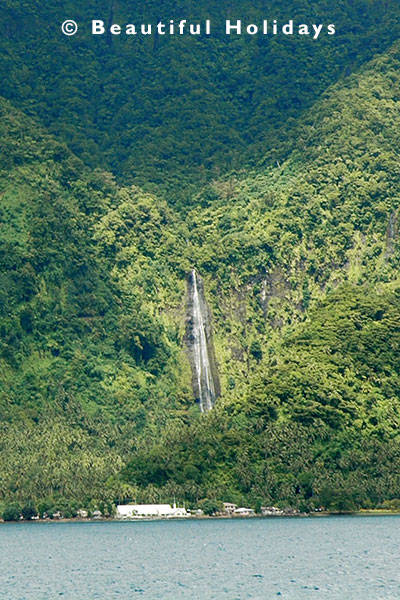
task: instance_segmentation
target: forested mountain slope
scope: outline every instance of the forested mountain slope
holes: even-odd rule
[[[228,4],[209,0],[153,1],[144,3],[97,0],[81,3],[51,0],[43,4],[39,0],[20,2],[7,0],[2,3],[0,27],[0,93],[41,123],[89,166],[111,169],[124,185],[134,183],[162,192],[170,203],[188,206],[188,193],[200,183],[233,169],[241,171],[280,143],[295,122],[332,83],[348,75],[378,52],[383,52],[400,34],[400,8],[397,0],[363,0],[331,2],[307,0],[273,0],[266,6],[263,0],[245,3],[241,0],[231,0]],[[94,36],[90,35],[90,20],[100,19],[121,24],[177,21],[182,18],[195,23],[209,18],[213,24],[213,36]],[[321,35],[318,40],[296,36],[286,38],[260,35],[225,36],[223,25],[226,19],[260,25],[264,19],[276,20],[281,26],[291,18],[297,23],[335,23],[337,36]],[[61,33],[60,24],[67,18],[75,19],[80,28],[76,36],[68,38]]]
[[[200,194],[198,207],[189,214],[193,259],[200,271],[208,275],[206,282],[216,321],[217,343],[224,394],[215,411],[197,424],[167,432],[164,444],[158,440],[153,451],[137,454],[124,474],[126,481],[157,482],[186,496],[252,498],[253,503],[278,500],[301,504],[320,502],[333,508],[376,504],[399,494],[399,396],[400,392],[398,238],[399,178],[399,44],[326,94],[298,125],[289,158],[277,168],[255,172],[239,183],[228,179],[215,184]]]
[[[308,509],[320,504],[333,508],[375,505],[400,496],[398,427],[400,382],[399,343],[400,292],[398,266],[400,48],[398,42],[361,67],[371,49],[353,59],[343,51],[343,62],[321,43],[317,61],[332,60],[332,69],[297,108],[264,109],[274,118],[266,126],[261,102],[251,103],[251,119],[243,101],[240,120],[232,120],[233,139],[225,137],[221,155],[230,149],[247,164],[246,136],[255,123],[263,135],[254,137],[253,159],[262,146],[264,158],[255,166],[214,178],[232,164],[214,154],[222,130],[214,127],[215,114],[207,121],[214,138],[194,160],[195,147],[179,125],[168,144],[171,162],[160,162],[153,150],[163,136],[148,139],[132,127],[126,143],[108,119],[99,119],[79,122],[70,112],[74,103],[58,104],[59,117],[50,119],[56,80],[44,88],[45,64],[37,65],[37,76],[26,94],[20,81],[5,90],[0,106],[0,129],[3,151],[0,164],[1,276],[0,294],[1,367],[0,376],[1,438],[0,501],[45,501],[51,507],[115,501],[134,497],[150,500],[184,497],[191,503],[204,498],[251,503],[281,502]],[[193,266],[201,274],[213,318],[215,349],[223,393],[214,411],[200,416],[190,388],[190,369],[185,350],[185,277]],[[383,17],[379,37],[371,19],[377,10],[385,14],[384,2],[370,5],[371,39],[387,48],[390,28]],[[173,192],[175,175],[189,195],[189,180],[201,181],[197,165],[207,168],[208,183],[187,197]],[[87,50],[88,39],[77,39],[62,68],[74,70],[72,58]],[[107,54],[110,68],[123,54],[123,47],[99,47],[92,56]],[[10,28],[18,43],[7,49],[11,66],[18,64],[25,42]],[[284,125],[284,115],[291,115],[290,127],[272,141],[274,131]],[[130,183],[144,183],[159,183],[159,194]],[[366,3],[361,2],[348,13],[364,18]],[[259,46],[237,42],[238,56]],[[189,99],[184,91],[196,123],[200,103]],[[174,123],[174,116],[159,109],[162,123]],[[226,107],[213,99],[209,106],[226,115]],[[230,142],[243,130],[241,118],[248,120],[239,144]],[[116,133],[114,141],[103,140],[102,130]],[[265,78],[253,95],[269,89]],[[118,179],[98,165],[103,163],[117,172]],[[220,40],[214,40],[216,56],[221,59]],[[151,112],[137,119],[155,123]],[[136,113],[129,104],[125,112],[129,120]],[[286,93],[275,78],[276,94]],[[166,82],[160,61],[157,77]],[[138,177],[127,176],[135,163]],[[334,10],[347,11],[347,1]],[[90,15],[91,5],[79,10]],[[79,88],[77,74],[70,80]],[[70,92],[78,103],[80,92]],[[187,157],[187,170],[179,152]],[[168,189],[168,202],[160,197]],[[56,41],[53,56],[61,49]]]
[[[122,462],[118,455],[129,452],[135,442],[134,435],[148,428],[157,433],[170,414],[192,405],[188,367],[180,358],[179,320],[173,321],[164,311],[163,290],[155,291],[160,281],[169,281],[169,297],[181,300],[184,286],[179,269],[179,227],[165,204],[136,189],[117,188],[111,175],[98,171],[90,172],[68,150],[6,102],[2,100],[0,125],[3,150],[0,177],[1,199],[1,378],[2,452],[1,497],[16,488],[23,497],[28,491],[36,497],[45,490],[55,493],[71,489],[77,462],[82,460],[83,480],[72,488],[81,495],[106,480]],[[177,251],[178,259],[171,255],[171,247]],[[97,496],[107,494],[97,486]]]
[[[242,352],[246,349],[249,337],[272,339],[287,326],[303,319],[308,309],[342,284],[365,285],[379,290],[383,284],[393,287],[398,278],[398,268],[399,146],[398,86],[399,48],[397,44],[388,53],[376,59],[359,73],[327,91],[323,98],[300,122],[294,134],[293,148],[289,158],[278,167],[259,169],[240,182],[230,179],[217,182],[205,189],[198,197],[199,205],[187,216],[191,227],[191,256],[201,272],[209,273],[208,287],[215,295],[214,315],[222,317],[224,300],[233,315],[246,314]],[[223,317],[220,322],[226,325],[221,337],[238,344],[241,325]]]

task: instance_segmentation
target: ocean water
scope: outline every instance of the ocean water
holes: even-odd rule
[[[53,523],[24,523],[0,525],[0,598],[8,600],[40,600],[151,599],[176,600],[182,598],[197,600],[225,599],[356,600],[400,600],[400,517],[383,517],[278,518],[264,519],[135,522]]]

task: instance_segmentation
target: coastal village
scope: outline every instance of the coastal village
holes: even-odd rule
[[[114,505],[112,510],[105,510],[80,508],[73,513],[60,511],[40,513],[34,509],[29,512],[23,509],[12,512],[5,510],[0,521],[55,521],[76,520],[80,521],[91,520],[121,520],[121,521],[178,519],[203,518],[241,518],[287,516],[304,516],[297,509],[289,508],[282,509],[273,506],[260,508],[258,512],[251,508],[240,506],[230,502],[222,502],[218,509],[202,508],[189,509],[174,502],[170,504],[122,504]]]
[[[22,507],[15,503],[5,508],[0,514],[0,523],[14,521],[48,522],[73,521],[81,522],[90,521],[121,521],[164,520],[261,518],[325,516],[339,514],[356,514],[381,515],[400,514],[400,500],[386,501],[378,507],[356,511],[330,511],[323,507],[316,507],[312,512],[304,512],[292,507],[260,506],[256,509],[237,505],[231,502],[216,503],[208,500],[199,502],[199,507],[186,508],[185,503],[179,503],[142,504],[134,503],[93,506],[89,508],[51,510],[43,511],[43,507],[36,508],[33,504]]]
[[[133,504],[117,505],[116,517],[120,519],[151,519],[156,518],[160,519],[167,518],[179,518],[202,517],[206,516],[204,511],[200,509],[192,510],[177,506],[175,502],[172,506],[169,504]],[[239,507],[235,504],[228,502],[223,502],[221,510],[207,516],[224,517],[244,517],[267,516],[300,515],[299,511],[289,508],[284,510],[274,507],[261,507],[260,513],[256,513],[255,509],[244,507]]]

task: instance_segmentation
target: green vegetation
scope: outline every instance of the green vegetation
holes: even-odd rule
[[[21,508],[19,504],[18,503],[14,503],[9,505],[5,508],[3,512],[2,517],[5,522],[10,521],[17,521],[20,519],[21,513]]]
[[[234,402],[223,399],[213,412],[194,423],[167,429],[151,449],[136,453],[122,473],[124,480],[144,485],[151,481],[150,495],[155,482],[165,496],[178,495],[195,502],[204,495],[208,498],[230,498],[237,503],[287,503],[302,510],[323,506],[333,510],[351,510],[361,507],[375,506],[399,490],[400,478],[396,466],[400,449],[398,433],[399,423],[399,357],[387,348],[387,339],[395,348],[399,342],[400,290],[382,295],[369,295],[365,287],[359,289],[344,288],[335,293],[319,307],[292,333],[285,335],[280,344],[280,351],[255,369],[246,396]]]
[[[166,501],[180,498],[212,515],[224,500],[254,507],[276,504],[307,511],[322,506],[334,512],[379,507],[395,509],[400,495],[400,318],[399,239],[400,55],[397,2],[338,2],[335,8],[321,8],[321,19],[342,22],[342,36],[319,43],[186,38],[159,43],[97,40],[85,35],[68,40],[51,31],[46,41],[34,35],[42,20],[62,22],[64,16],[54,1],[43,7],[10,1],[3,6],[1,45],[9,78],[1,77],[0,130],[3,151],[0,160],[0,499],[4,521],[46,514],[76,515],[79,508],[111,514],[114,501]],[[192,398],[190,367],[185,351],[185,276],[194,264],[203,278],[206,296],[213,314],[214,340],[223,394],[212,412],[201,416]],[[79,22],[109,9],[109,2],[69,9]],[[312,10],[307,1],[297,10],[290,2],[285,14],[303,16]],[[252,21],[262,16],[261,1],[246,10]],[[34,27],[23,35],[26,16],[34,16]],[[147,3],[146,21],[155,15],[156,3]],[[123,8],[115,7],[115,22],[124,22]],[[201,1],[195,11],[201,18],[207,13]],[[166,14],[173,9],[166,0],[162,4]],[[215,5],[216,18],[224,12]]]
[[[29,502],[23,506],[21,510],[21,514],[24,520],[30,520],[37,515],[37,511],[35,505],[31,502]]]
[[[89,166],[106,168],[116,174],[123,185],[134,183],[152,191],[160,190],[171,203],[187,207],[189,192],[197,189],[200,184],[232,169],[240,169],[265,156],[267,150],[276,148],[299,118],[329,86],[386,48],[400,36],[400,7],[397,0],[341,0],[333,3],[311,0],[271,0],[266,8],[264,0],[231,0],[228,6],[214,0],[181,0],[178,4],[169,0],[155,0],[127,5],[109,0],[92,0],[86,3],[47,1],[45,7],[37,0],[24,1],[6,0],[1,4],[0,45],[3,59],[0,66],[0,94],[34,118],[60,139]],[[213,37],[163,36],[103,36],[93,39],[89,32],[91,19],[111,20],[116,23],[154,23],[182,17],[194,22],[211,19],[215,26]],[[294,38],[279,41],[269,36],[225,36],[223,26],[226,18],[259,24],[264,19],[283,21],[337,23],[338,37],[323,36],[317,41]],[[59,30],[64,18],[74,18],[80,26],[79,35],[66,39]]]

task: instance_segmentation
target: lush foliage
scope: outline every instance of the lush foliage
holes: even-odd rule
[[[224,171],[254,162],[287,137],[287,131],[328,86],[387,48],[400,34],[398,0],[341,0],[333,3],[322,0],[271,0],[266,8],[265,0],[230,0],[229,5],[213,0],[161,0],[148,0],[144,3],[95,0],[84,2],[50,0],[44,5],[37,0],[4,0],[0,25],[0,45],[3,59],[0,66],[0,93],[43,124],[52,133],[67,143],[70,149],[91,167],[106,166],[119,176],[124,185],[128,182],[163,191],[172,203],[188,204],[188,190]],[[212,36],[102,36],[94,39],[89,33],[91,18],[123,24],[179,20],[183,15],[190,23],[211,19],[214,27]],[[336,23],[338,38],[324,35],[317,41],[295,37],[281,41],[269,36],[225,36],[223,26],[226,18],[260,24],[263,19],[277,19],[281,25],[293,18],[298,23]],[[68,39],[60,33],[60,25],[67,18],[74,18],[80,26],[79,34]]]
[[[150,501],[183,498],[213,514],[223,500],[259,507],[273,503],[308,510],[321,505],[333,510],[352,510],[361,506],[395,506],[400,494],[399,444],[400,392],[400,302],[398,216],[400,193],[399,45],[388,46],[397,37],[395,2],[338,2],[333,9],[321,2],[321,20],[339,20],[344,27],[340,40],[309,43],[208,39],[135,44],[136,61],[127,40],[92,41],[91,37],[35,39],[34,30],[44,19],[62,22],[64,15],[55,1],[43,7],[8,1],[3,8],[8,26],[1,38],[10,77],[1,79],[0,129],[3,151],[0,161],[0,412],[0,496],[6,519],[32,518],[37,513],[74,515],[80,507],[112,512],[111,503],[135,498]],[[185,275],[194,264],[201,273],[212,312],[222,395],[212,413],[202,417],[192,399],[190,368],[185,352]],[[102,8],[108,15],[109,3],[95,2],[75,9],[77,20],[89,19]],[[308,2],[288,4],[286,14],[307,15]],[[254,21],[264,13],[257,1],[247,15]],[[34,16],[32,33],[22,35],[27,15]],[[160,3],[146,3],[149,19]],[[115,7],[114,21],[123,21],[122,7]],[[204,3],[197,3],[197,16],[205,17]],[[215,2],[216,18],[224,13]],[[173,8],[163,1],[165,13]]]

